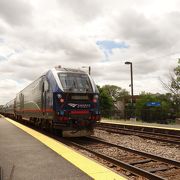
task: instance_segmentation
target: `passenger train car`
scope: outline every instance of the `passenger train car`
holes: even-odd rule
[[[97,88],[94,82],[90,76],[86,73],[78,69],[74,69],[57,67],[50,70],[37,79],[28,86],[21,91],[16,95],[15,99],[6,104],[1,110],[3,115],[14,116],[18,120],[24,119],[39,126],[43,128],[60,129],[64,137],[70,137],[85,136],[93,134],[93,128],[96,122],[100,120],[99,101],[99,93]]]

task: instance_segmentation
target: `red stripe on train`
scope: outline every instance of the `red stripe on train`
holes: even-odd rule
[[[89,114],[89,111],[87,110],[80,110],[82,111],[78,110],[80,111],[76,110],[78,111],[72,111],[69,113],[74,114]]]
[[[25,109],[23,110],[15,110],[18,112],[54,112],[54,110],[52,109],[48,109],[44,110],[40,109],[36,110],[30,109]]]

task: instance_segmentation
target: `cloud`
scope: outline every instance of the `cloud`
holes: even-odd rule
[[[0,37],[0,44],[5,42],[5,39]]]
[[[124,64],[125,61],[132,61],[133,65],[134,81],[134,90],[137,95],[140,91],[163,92],[161,85],[157,78],[167,79],[167,75],[177,64],[177,58],[179,58],[180,36],[180,25],[179,21],[180,15],[178,1],[149,1],[139,0],[135,2],[131,0],[124,1],[118,0],[111,1],[107,0],[75,0],[71,1],[57,0],[46,1],[40,0],[33,0],[29,3],[24,0],[15,0],[11,2],[8,0],[0,0],[0,7],[0,85],[5,85],[9,88],[1,88],[0,104],[11,98],[15,93],[49,69],[57,65],[61,65],[65,67],[72,67],[76,68],[84,66],[91,66],[92,70],[92,75],[96,83],[100,85],[109,84],[113,84],[118,85],[129,90],[130,78],[130,67]],[[104,61],[104,55],[108,56],[108,61]],[[11,84],[14,88],[14,92],[12,89]]]
[[[85,0],[72,0],[74,1],[69,0],[63,1],[65,0],[59,0],[58,2],[60,7],[62,8],[63,7],[67,9],[68,13],[71,12],[76,16],[74,17],[83,22],[86,22],[91,21],[98,17],[100,15],[101,15],[103,5],[104,4],[99,1]]]
[[[38,50],[36,48],[36,51],[24,49],[21,53],[16,53],[7,60],[0,63],[0,72],[9,77],[15,79],[20,79],[33,80],[49,69],[50,69],[58,65],[61,65],[65,67],[77,67],[75,68],[81,67],[84,65],[91,65],[100,59],[99,56],[101,56],[101,52],[98,53],[98,49],[95,44],[94,47],[89,46],[89,47],[84,44],[81,49],[79,49],[82,46],[78,46],[79,48],[75,49],[69,49],[56,51],[54,54],[54,51]]]
[[[15,98],[17,92],[19,92],[23,87],[27,86],[28,83],[27,82],[23,82],[23,81],[20,83],[17,82],[17,81],[10,79],[0,79],[0,90],[1,94],[0,99],[0,104],[4,104],[11,100]]]
[[[0,61],[6,60],[7,58],[2,55],[0,55]]]
[[[21,0],[12,0],[14,1],[8,0],[1,0],[0,3],[0,18],[5,20],[9,25],[23,25],[29,23],[31,21],[32,9],[30,4]]]
[[[134,9],[130,9],[130,11],[123,11],[122,14],[117,14],[119,15],[114,16],[113,21],[109,24],[113,25],[111,27],[111,31],[114,32],[114,38],[119,39],[126,40],[127,43],[132,47],[136,48],[137,51],[142,52],[146,51],[147,53],[151,53],[151,56],[156,56],[164,54],[162,53],[172,52],[174,49],[176,52],[180,43],[177,40],[177,36],[179,36],[180,34],[179,30],[180,24],[178,20],[180,13],[176,11],[166,13],[162,16],[149,16],[144,13],[145,12],[140,12]]]
[[[145,49],[146,50],[158,48],[158,49],[163,48],[167,48],[169,44],[167,44],[166,39],[163,35],[164,35],[160,29],[161,27],[156,25],[152,19],[148,19],[144,14],[139,13],[135,11],[131,11],[131,12],[126,13],[125,12],[123,18],[122,15],[118,21],[119,27],[119,29],[121,33],[122,34],[120,35],[129,40],[136,42],[136,43],[141,49]]]

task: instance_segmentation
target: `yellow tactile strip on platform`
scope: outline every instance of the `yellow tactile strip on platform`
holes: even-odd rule
[[[8,118],[4,118],[7,120],[11,123],[13,124],[24,131],[32,136],[37,139],[44,144],[60,155],[67,160],[80,169],[94,179],[101,180],[124,180],[127,178],[122,177],[109,169],[84,156],[73,150],[69,147],[58,141],[43,134],[38,132],[19,123]]]

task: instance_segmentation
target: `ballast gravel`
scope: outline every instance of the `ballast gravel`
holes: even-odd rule
[[[95,129],[94,134],[95,137],[101,138],[109,142],[113,143],[127,147],[138,150],[146,152],[163,157],[175,160],[180,161],[180,146],[176,145],[171,145],[167,143],[164,143],[157,141],[152,140],[144,139],[140,137],[132,135],[125,135],[113,133],[105,132],[107,131],[99,130]]]

